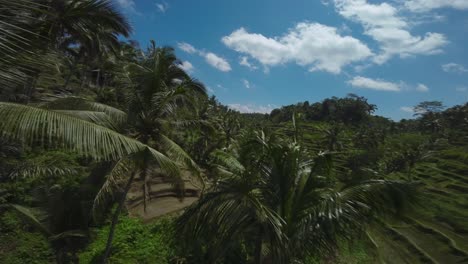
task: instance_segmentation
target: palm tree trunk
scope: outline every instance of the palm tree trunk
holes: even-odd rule
[[[147,209],[147,201],[149,198],[149,193],[147,181],[147,172],[148,162],[148,157],[145,153],[143,164],[143,170],[141,176],[142,181],[142,185],[143,199],[144,213],[146,213]]]
[[[262,262],[262,251],[263,233],[263,229],[260,227],[258,234],[258,236],[256,239],[255,243],[256,243],[255,247],[254,256],[254,263],[257,264],[261,264]]]
[[[27,103],[29,103],[31,99],[31,98],[35,91],[38,78],[38,74],[33,74],[31,78],[32,78],[29,86],[26,93],[27,101]]]
[[[149,193],[147,183],[147,174],[148,164],[149,162],[147,153],[144,153],[143,163],[143,167],[141,175],[142,185],[143,204],[144,208],[144,213],[146,213],[147,205],[147,200],[149,196]],[[149,137],[145,135],[141,141],[143,144],[147,145],[149,141]]]
[[[96,87],[97,87],[101,86],[99,85],[100,79],[100,75],[101,71],[99,68],[97,71],[96,83]]]
[[[75,72],[77,68],[78,63],[75,59],[74,61],[73,64],[70,68],[70,71],[66,78],[63,88],[65,90],[66,90],[71,80],[71,78]]]
[[[107,264],[107,261],[110,255],[110,252],[115,231],[116,225],[117,225],[119,216],[126,199],[127,194],[130,188],[136,174],[136,172],[133,172],[126,185],[120,201],[113,215],[112,221],[106,246],[105,253],[103,257],[103,264]]]

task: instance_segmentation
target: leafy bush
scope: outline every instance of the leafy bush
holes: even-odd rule
[[[167,219],[163,219],[151,224],[145,225],[139,220],[125,216],[121,216],[118,224],[116,230],[112,246],[111,255],[109,261],[116,264],[123,263],[127,264],[134,263],[145,263],[164,264],[169,263],[173,252],[171,248],[172,242],[172,222]],[[88,246],[86,250],[79,255],[79,259],[80,263],[100,263],[100,259],[104,252],[109,231],[109,226],[97,230],[95,240]]]
[[[0,263],[17,264],[27,263],[31,264],[54,263],[54,253],[46,237],[39,233],[31,231],[28,225],[23,222],[14,212],[7,211],[1,213],[0,222]]]

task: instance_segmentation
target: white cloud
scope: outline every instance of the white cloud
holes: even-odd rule
[[[376,90],[383,91],[392,91],[397,92],[401,90],[401,88],[399,84],[394,83],[378,79],[372,79],[360,76],[356,76],[351,80],[347,82],[354,87],[366,89]]]
[[[209,52],[204,54],[205,59],[207,63],[219,70],[225,72],[231,71],[231,67],[229,63],[223,58],[213,53]]]
[[[220,84],[217,84],[216,87],[224,91],[228,91],[228,89]]]
[[[176,44],[178,45],[178,47],[185,52],[190,53],[188,54],[192,54],[198,51],[190,44],[185,42],[180,42]]]
[[[401,109],[399,110],[409,113],[413,113],[415,112],[413,107],[403,106],[399,108]]]
[[[342,36],[338,33],[336,28],[327,26],[317,23],[299,23],[284,35],[280,37],[267,37],[261,34],[249,33],[243,27],[222,38],[222,42],[228,47],[236,51],[250,56],[258,61],[266,67],[274,66],[287,63],[295,63],[302,66],[308,67],[310,71],[325,71],[336,74],[341,72],[341,68],[353,62],[364,60],[373,54],[368,47],[360,41],[350,36]]]
[[[254,65],[249,62],[248,57],[244,56],[243,55],[240,59],[239,64],[245,66],[250,69],[253,70],[259,69],[258,68],[258,67]]]
[[[405,7],[414,12],[424,12],[440,8],[452,8],[461,10],[465,10],[468,9],[468,1],[466,0],[409,0],[405,2]]]
[[[273,109],[278,108],[274,105],[270,104],[264,105],[244,104],[228,104],[228,107],[234,110],[238,111],[242,113],[256,113],[269,114]]]
[[[210,93],[213,94],[214,92],[214,91],[210,86],[206,86],[206,90]]]
[[[194,66],[188,61],[184,61],[178,66],[186,72],[188,73],[192,73],[194,70]]]
[[[115,0],[118,5],[123,9],[132,13],[139,14],[136,9],[136,5],[134,1],[132,0]]]
[[[374,39],[380,46],[380,52],[374,58],[375,63],[381,64],[393,57],[397,55],[403,58],[415,55],[428,55],[437,54],[442,52],[442,47],[446,45],[448,41],[444,35],[439,33],[428,32],[423,36],[414,36],[409,31],[409,25],[405,18],[398,15],[399,10],[395,7],[385,2],[378,4],[371,4],[364,0],[334,0],[335,6],[339,14],[348,19],[362,24],[364,28],[364,33]]]
[[[467,92],[468,91],[468,87],[464,86],[458,86],[460,87],[456,87],[455,90],[458,92]]]
[[[448,64],[444,64],[440,67],[442,67],[443,71],[447,72],[460,73],[467,73],[468,71],[468,69],[467,69],[462,65],[454,63],[446,63]]]
[[[415,89],[417,90],[415,91],[424,92],[428,92],[429,90],[429,89],[426,85],[422,84],[418,84]]]
[[[251,87],[250,82],[248,80],[244,79],[242,79],[242,82],[245,87],[245,88],[250,89]]]
[[[165,13],[169,8],[169,4],[167,2],[164,2],[160,3],[156,3],[156,6],[161,13]]]
[[[205,58],[205,60],[208,64],[217,69],[221,71],[226,72],[231,71],[231,67],[228,61],[225,59],[211,52],[207,52],[200,50],[196,49],[195,47],[188,43],[184,42],[180,42],[177,44],[180,49],[190,54],[194,54],[195,53]]]

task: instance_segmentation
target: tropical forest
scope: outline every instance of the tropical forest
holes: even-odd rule
[[[391,71],[385,64],[398,60],[414,61],[425,50],[429,59],[444,54],[435,51],[450,43],[443,34],[410,35],[413,42],[406,46],[394,39],[392,48],[374,33],[378,30],[396,29],[408,33],[413,25],[408,23],[411,12],[420,14],[436,2],[452,10],[468,9],[466,1],[431,1],[409,0],[404,6],[408,14],[395,7],[397,1],[343,0],[309,2],[339,12],[333,16],[351,19],[354,29],[343,30],[320,24],[329,21],[301,22],[282,35],[270,38],[256,32],[260,27],[241,28],[214,44],[244,55],[220,56],[210,51],[216,48],[197,48],[183,41],[185,35],[206,40],[210,31],[221,27],[223,15],[193,33],[194,28],[205,20],[204,1],[61,0],[0,0],[0,264],[38,263],[193,264],[371,264],[468,263],[468,103],[462,95],[466,88],[459,86],[454,100],[432,93],[436,84],[392,83],[364,77],[374,72],[366,67],[377,67],[380,72]],[[282,101],[260,108],[235,104],[238,95],[229,95],[234,86],[243,91],[244,102],[275,97]],[[345,78],[354,70],[348,64],[363,61],[360,75],[342,84],[336,94],[323,80]],[[413,105],[402,108],[406,113],[394,114],[386,110],[395,93],[403,100],[415,93]],[[437,67],[441,76],[455,71],[454,78],[465,78],[468,70],[458,63]],[[281,85],[282,95],[273,88],[255,99],[255,94],[263,89],[260,77]],[[367,46],[352,36],[359,27],[369,39],[382,47]],[[232,10],[246,1],[216,1],[210,4]],[[242,71],[255,77],[248,79],[210,79]],[[241,21],[229,30],[254,20],[224,14],[227,20]],[[163,22],[158,17],[180,21],[190,29],[181,32],[178,25]],[[301,78],[281,78],[279,74],[293,68]],[[147,30],[150,19],[167,34]],[[192,5],[186,13],[171,16],[181,5]],[[369,18],[378,9],[389,9],[374,20]],[[272,24],[279,23],[280,17],[263,17]],[[304,83],[310,88],[301,93],[297,87]],[[145,18],[150,9],[150,4],[154,17]],[[405,37],[396,32],[390,38]],[[396,23],[378,22],[388,18]],[[258,7],[252,0],[252,11]]]

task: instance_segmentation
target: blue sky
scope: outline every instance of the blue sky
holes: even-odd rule
[[[268,112],[274,108],[303,101],[316,102],[332,96],[342,97],[349,93],[355,93],[368,98],[370,102],[378,105],[377,114],[396,119],[412,117],[411,107],[424,100],[441,100],[448,106],[465,103],[468,97],[468,0],[388,0],[384,1],[364,0],[242,0],[233,1],[211,0],[192,1],[188,0],[114,0],[130,18],[135,31],[131,39],[138,40],[143,48],[153,39],[160,45],[168,45],[176,48],[176,54],[183,62],[183,67],[207,86],[210,91],[223,103],[242,112]]]

